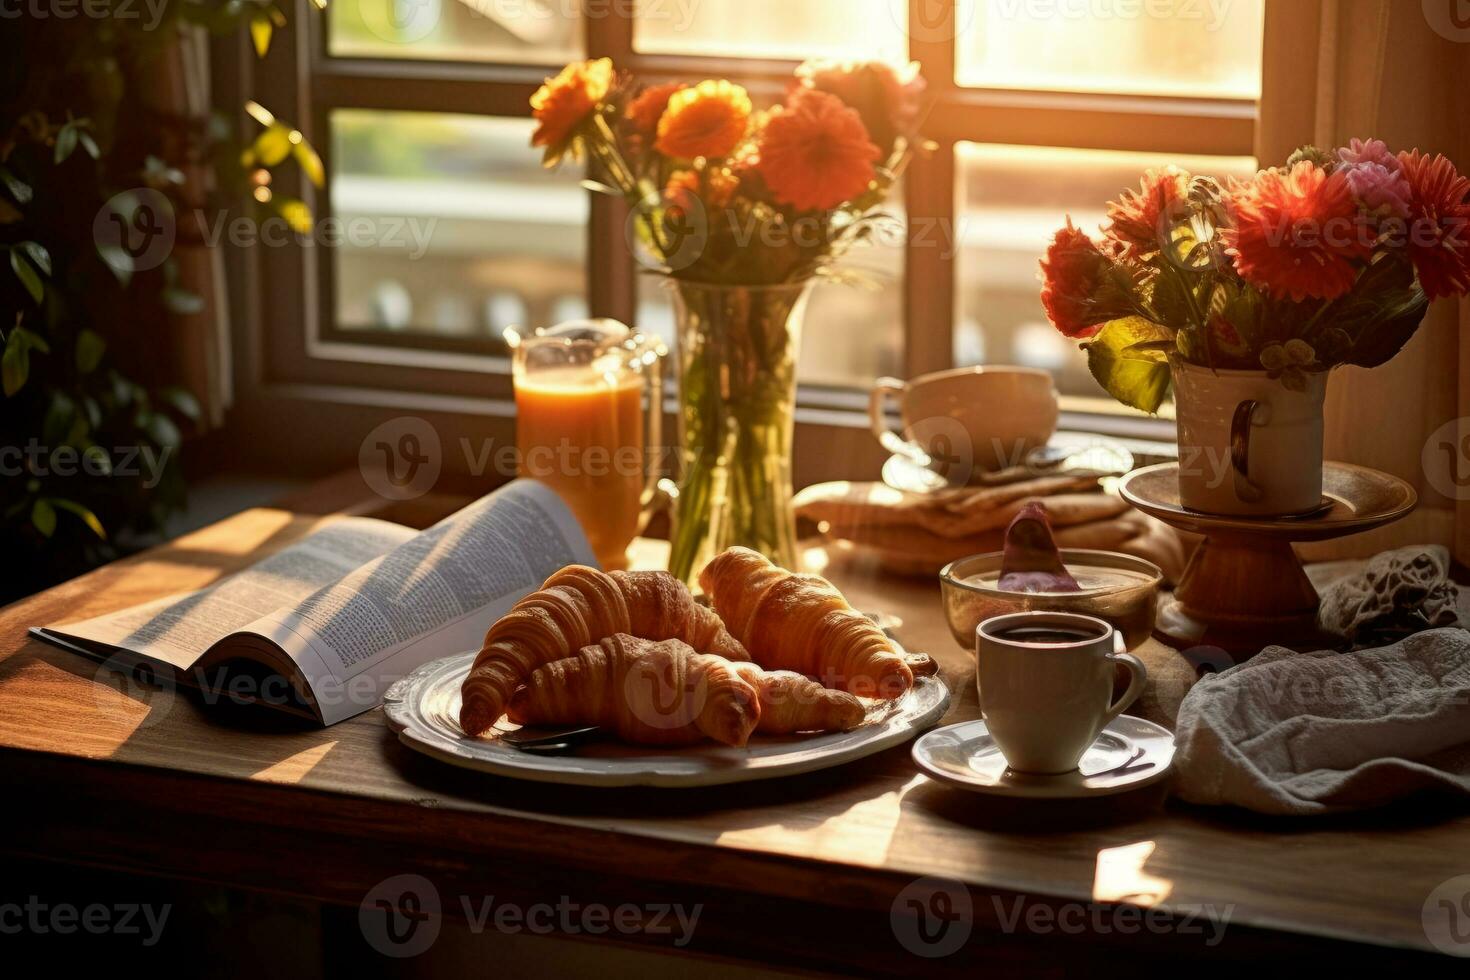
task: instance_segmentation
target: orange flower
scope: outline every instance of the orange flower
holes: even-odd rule
[[[724,80],[709,80],[671,95],[658,124],[656,149],[669,156],[684,159],[700,157],[723,157],[732,152],[744,137],[752,110],[752,102],[744,88]]]
[[[676,171],[670,178],[664,190],[664,198],[670,208],[687,212],[697,198],[714,208],[725,208],[730,204],[739,185],[739,178],[724,168],[716,168],[701,173],[691,170]]]
[[[882,157],[882,151],[873,144],[859,114],[830,93],[802,88],[793,94],[786,106],[771,114],[760,142],[758,169],[777,201],[802,210],[824,210],[836,207],[866,192],[875,176],[874,162]]]
[[[683,83],[673,82],[647,88],[629,104],[627,111],[628,118],[640,135],[651,137],[657,133],[660,121],[672,96],[686,88]]]
[[[614,69],[610,58],[571,63],[556,78],[547,80],[531,99],[534,119],[540,124],[532,136],[532,145],[546,147],[544,162],[546,166],[553,166],[570,150],[575,154],[577,140],[585,124],[608,93],[613,83]]]
[[[1159,251],[1164,226],[1171,224],[1182,216],[1189,186],[1189,175],[1176,167],[1169,165],[1159,169],[1149,169],[1143,176],[1139,191],[1125,190],[1119,200],[1108,204],[1109,225],[1102,230],[1105,237],[1115,244],[1123,257],[1144,259]]]

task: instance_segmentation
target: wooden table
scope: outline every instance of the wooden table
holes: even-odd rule
[[[1085,965],[1092,973],[1174,963],[1185,956],[1249,969],[1265,956],[1411,965],[1444,971],[1465,965],[1434,952],[1421,925],[1421,908],[1437,884],[1470,870],[1470,815],[1424,803],[1346,820],[1282,821],[1161,802],[1162,789],[1085,806],[1017,807],[947,789],[916,773],[905,746],[833,771],[771,782],[693,791],[596,791],[499,780],[442,766],[399,745],[376,710],[326,730],[303,729],[257,709],[202,705],[190,694],[146,691],[82,658],[27,639],[28,626],[87,617],[207,583],[300,536],[323,517],[258,508],[0,610],[0,769],[8,794],[1,848],[8,856],[190,879],[355,907],[388,876],[414,872],[434,882],[447,915],[458,913],[458,896],[495,895],[499,902],[697,903],[703,908],[689,951],[801,969],[889,973],[1025,970],[1030,975]],[[848,569],[830,572],[857,605],[896,613],[905,645],[936,654],[956,695],[949,722],[977,716],[971,664],[943,627],[934,585]],[[949,926],[971,932],[958,952],[922,959],[912,952],[918,910],[962,907],[967,897],[972,912]],[[429,497],[389,513],[421,526],[453,508],[459,500]],[[1231,913],[1218,942],[1199,917],[1209,909]],[[668,946],[671,937],[637,932],[616,941]],[[1153,908],[1156,919],[1140,920],[1134,907]]]

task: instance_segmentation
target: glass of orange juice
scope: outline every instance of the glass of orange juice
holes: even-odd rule
[[[604,570],[627,568],[627,549],[656,509],[658,473],[647,452],[661,444],[662,364],[669,351],[660,340],[637,334],[613,319],[578,320],[526,334],[508,331],[505,336],[512,351],[519,475],[544,482],[558,492],[577,516]]]

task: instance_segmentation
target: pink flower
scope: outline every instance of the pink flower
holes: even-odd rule
[[[1406,218],[1409,214],[1412,196],[1412,189],[1401,171],[1396,167],[1392,170],[1378,163],[1364,163],[1347,165],[1341,170],[1345,175],[1352,193],[1358,203],[1369,215],[1380,219],[1391,218]]]
[[[1338,150],[1337,155],[1342,163],[1350,165],[1375,164],[1395,173],[1400,170],[1400,162],[1382,140],[1372,139],[1365,141],[1355,137],[1351,139],[1349,145]]]

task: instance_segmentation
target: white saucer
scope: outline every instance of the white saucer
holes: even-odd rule
[[[982,719],[954,724],[927,733],[913,745],[911,752],[914,763],[931,778],[972,791],[1011,797],[1059,799],[1110,795],[1147,786],[1166,778],[1172,769],[1175,741],[1169,730],[1140,718],[1123,714],[1108,724],[1083,756],[1078,769],[1058,776],[1011,772]],[[1141,755],[1121,773],[1112,772],[1140,751]]]
[[[1023,467],[1015,469],[1016,479],[1046,475],[1099,476],[1123,475],[1134,468],[1134,457],[1121,443],[1106,437],[1070,432],[1057,432],[1047,446],[1031,451]],[[944,477],[904,456],[892,455],[883,465],[881,479],[890,487],[911,493],[924,494],[947,489],[951,486]],[[984,485],[984,479],[977,479],[977,483]]]

